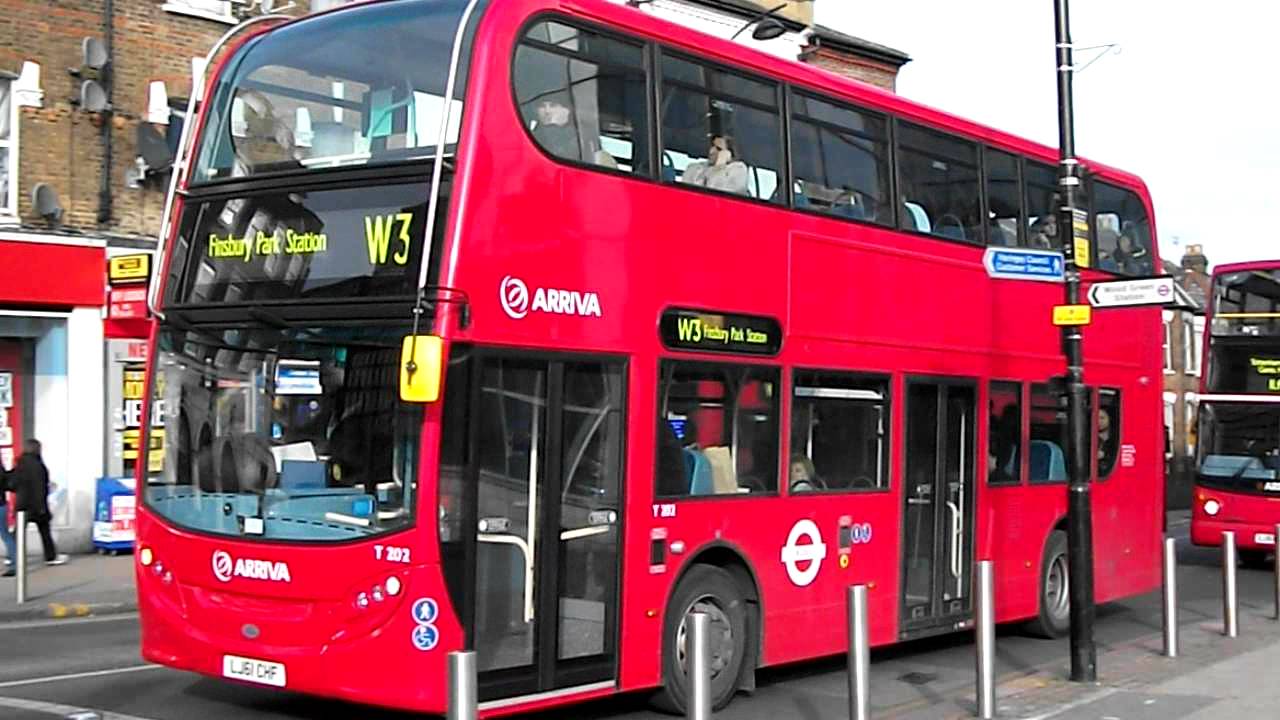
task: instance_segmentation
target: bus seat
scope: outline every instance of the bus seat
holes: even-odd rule
[[[909,220],[911,224],[909,225],[903,224],[907,229],[927,233],[932,232],[932,226],[929,220],[928,215],[922,206],[908,201],[904,201],[904,219]]]
[[[1030,479],[1034,482],[1059,482],[1067,480],[1065,457],[1062,449],[1057,443],[1043,440],[1032,440],[1030,444]]]
[[[712,466],[702,452],[697,450],[686,448],[683,452],[689,479],[688,495],[709,495],[715,492]]]
[[[732,454],[729,448],[725,446],[707,447],[705,451],[706,458],[711,467],[713,484],[715,494],[738,494],[738,487]]]

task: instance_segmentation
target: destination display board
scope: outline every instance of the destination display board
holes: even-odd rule
[[[1207,390],[1211,393],[1280,395],[1280,353],[1273,343],[1259,343],[1255,340],[1246,344],[1228,342],[1220,337],[1212,349],[1213,355],[1210,366]],[[1252,347],[1256,344],[1265,344],[1269,347]]]
[[[778,321],[769,317],[728,313],[716,311],[672,308],[665,311],[661,317],[660,331],[663,344],[672,349],[688,351],[758,355],[775,355],[780,351],[782,343],[782,328]]]
[[[178,304],[248,303],[269,300],[412,296],[416,290],[419,264],[424,256],[428,187],[422,182],[309,191],[271,191],[244,197],[226,198],[195,204],[186,212],[174,259],[186,263],[186,275],[179,291]]]

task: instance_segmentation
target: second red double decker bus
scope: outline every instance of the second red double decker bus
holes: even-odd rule
[[[1191,528],[1191,538],[1197,545],[1220,546],[1224,531],[1233,531],[1243,564],[1260,567],[1276,546],[1275,527],[1280,521],[1280,260],[1215,266],[1213,271],[1205,342],[1197,442],[1197,468]]]
[[[842,652],[845,588],[869,585],[872,642],[879,645],[971,627],[974,560],[995,561],[1000,622],[1028,621],[1045,636],[1067,629],[1065,412],[1049,381],[1064,371],[1051,309],[1062,293],[1058,284],[992,278],[983,261],[989,249],[1057,250],[1055,151],[862,85],[668,24],[632,7],[602,0],[392,0],[359,4],[242,35],[222,57],[207,88],[171,209],[150,374],[150,399],[164,420],[163,469],[140,478],[138,578],[144,656],[151,661],[242,682],[435,713],[446,708],[446,654],[464,648],[476,651],[485,715],[512,713],[624,691],[651,690],[671,709],[685,705],[685,615],[694,608],[712,616],[714,704],[752,686],[757,668]],[[1087,378],[1092,388],[1097,599],[1104,602],[1156,587],[1161,530],[1160,310],[1136,307],[1101,316],[1090,329]],[[1150,274],[1157,263],[1150,199],[1136,176],[1088,161],[1088,281]]]

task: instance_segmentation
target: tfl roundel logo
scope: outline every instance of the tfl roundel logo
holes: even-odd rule
[[[527,285],[521,280],[512,276],[505,276],[500,286],[500,298],[503,309],[512,319],[522,319],[528,314],[530,302],[530,295]]]
[[[233,574],[233,561],[230,555],[225,551],[219,550],[214,553],[212,557],[212,567],[215,577],[222,582],[229,582]]]

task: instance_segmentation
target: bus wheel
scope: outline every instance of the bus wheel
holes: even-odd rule
[[[1046,542],[1042,559],[1038,589],[1038,616],[1029,626],[1030,631],[1035,635],[1046,638],[1060,638],[1068,633],[1070,625],[1069,583],[1066,533],[1060,530],[1054,530],[1049,536]]]
[[[1271,568],[1271,564],[1267,562],[1268,551],[1258,550],[1240,550],[1238,553],[1241,564],[1246,568],[1267,570]]]
[[[737,689],[747,645],[746,608],[741,589],[731,575],[719,567],[699,564],[692,567],[676,588],[664,620],[662,660],[663,687],[653,698],[654,706],[668,712],[682,715],[687,707],[688,689],[687,672],[690,659],[686,651],[686,639],[692,631],[686,616],[692,612],[702,612],[709,616],[709,660],[711,676],[711,697],[713,709],[720,710],[730,702]]]

